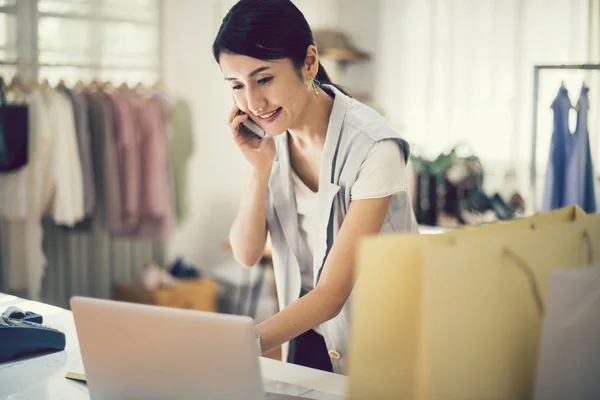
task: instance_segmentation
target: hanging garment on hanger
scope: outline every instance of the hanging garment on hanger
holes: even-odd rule
[[[108,97],[99,91],[88,92],[90,130],[92,138],[94,172],[96,179],[96,211],[94,217],[94,224],[114,234],[121,234],[125,233],[122,221],[122,213],[121,194],[119,182],[118,161],[117,150],[114,131],[114,120],[112,103]]]
[[[70,99],[73,111],[81,167],[83,183],[84,205],[84,216],[89,217],[93,214],[95,203],[95,182],[93,173],[91,140],[90,136],[88,120],[87,101],[85,97],[81,94],[77,94],[64,86],[62,86],[58,89]]]
[[[82,173],[74,118],[71,103],[67,96],[49,87],[40,89],[48,106],[55,141],[53,149],[53,164],[51,169],[55,188],[51,204],[48,210],[54,221],[60,225],[73,226],[84,218],[84,198]]]
[[[173,199],[175,214],[177,223],[180,224],[186,219],[189,213],[188,182],[188,176],[187,172],[189,160],[194,152],[195,146],[193,128],[192,113],[188,104],[184,100],[180,100],[174,105],[173,113],[170,120],[171,131],[169,151],[170,149],[170,162],[172,170],[172,181],[174,194]]]
[[[50,115],[50,106],[39,91],[34,91],[29,98],[29,154],[27,182],[27,215],[25,220],[11,220],[5,235],[10,247],[8,261],[4,260],[3,268],[6,272],[7,281],[5,284],[9,291],[22,294],[26,297],[36,301],[40,299],[46,260],[42,245],[43,237],[42,216],[51,203],[53,191],[55,187],[53,177],[53,164],[55,133],[53,126],[53,119]]]
[[[571,134],[569,127],[569,112],[571,108],[571,104],[567,89],[562,86],[552,104],[552,108],[554,113],[554,124],[551,141],[551,145],[547,171],[546,176],[545,189],[542,206],[542,211],[548,211],[563,207],[565,184],[565,176],[568,148]]]
[[[566,164],[564,202],[564,206],[573,205],[579,205],[582,209],[588,213],[596,213],[596,206],[594,188],[594,177],[588,129],[588,120],[589,100],[588,96],[589,88],[584,86],[581,90],[580,96],[577,105],[577,122],[575,131],[570,139],[568,159]]]
[[[118,168],[118,173],[121,198],[123,229],[128,232],[135,232],[139,221],[140,189],[140,166],[139,143],[136,137],[133,112],[127,96],[129,95],[115,91],[110,91],[105,94],[111,100],[113,108],[114,129]]]
[[[83,174],[81,164],[75,120],[71,101],[66,94],[53,90],[56,101],[60,102],[60,108],[61,124],[58,132],[59,138],[56,149],[60,151],[55,155],[61,154],[65,154],[65,160],[61,161],[55,160],[55,166],[60,166],[55,170],[57,185],[57,192],[62,191],[64,186],[65,197],[62,204],[54,204],[53,216],[56,223],[72,227],[78,222],[84,219],[85,215],[84,197]],[[64,148],[61,149],[63,141],[64,139]],[[60,135],[64,135],[64,138],[60,139]]]
[[[157,97],[144,98],[139,116],[141,138],[140,146],[142,171],[140,222],[137,233],[140,238],[159,242],[163,242],[167,240],[173,225],[173,211],[171,203],[172,199],[169,159],[168,158],[168,139],[164,109],[162,103]]]
[[[27,105],[19,104],[8,104],[5,95],[4,88],[0,84],[0,217],[5,217],[9,219],[22,219],[26,217],[27,211],[27,204],[26,199],[27,195],[28,153],[29,144],[28,121],[29,110]]]
[[[7,104],[4,88],[0,86],[0,173],[15,171],[25,166],[28,160],[28,107],[24,105]]]

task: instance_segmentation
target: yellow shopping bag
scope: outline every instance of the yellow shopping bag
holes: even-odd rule
[[[600,215],[591,215],[560,223],[537,224],[535,229],[525,229],[527,220],[504,223],[502,228],[493,229],[489,226],[434,236],[384,236],[366,239],[360,248],[358,262],[360,276],[354,294],[350,362],[350,399],[509,399],[532,398],[539,338],[548,278],[551,272],[562,267],[597,261],[600,253]]]
[[[461,237],[472,234],[476,236],[488,231],[508,231],[513,232],[517,230],[537,229],[543,227],[559,223],[574,222],[586,217],[587,215],[584,210],[577,206],[570,206],[563,208],[525,218],[516,219],[507,221],[500,221],[474,226],[468,226],[447,232],[445,238],[451,238],[457,235]]]

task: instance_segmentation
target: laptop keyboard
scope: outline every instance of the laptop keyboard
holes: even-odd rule
[[[299,396],[282,394],[276,393],[267,393],[265,397],[266,399],[271,400],[285,400],[296,399],[300,398]]]

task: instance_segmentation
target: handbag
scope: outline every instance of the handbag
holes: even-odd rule
[[[13,172],[25,166],[28,162],[28,117],[29,111],[26,105],[7,104],[6,98],[3,85],[0,85],[0,173]]]

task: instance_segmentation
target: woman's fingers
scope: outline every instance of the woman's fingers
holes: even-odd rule
[[[234,106],[233,106],[228,119],[229,123],[231,124],[231,123],[236,116],[240,111],[239,107],[238,106],[234,104]]]

